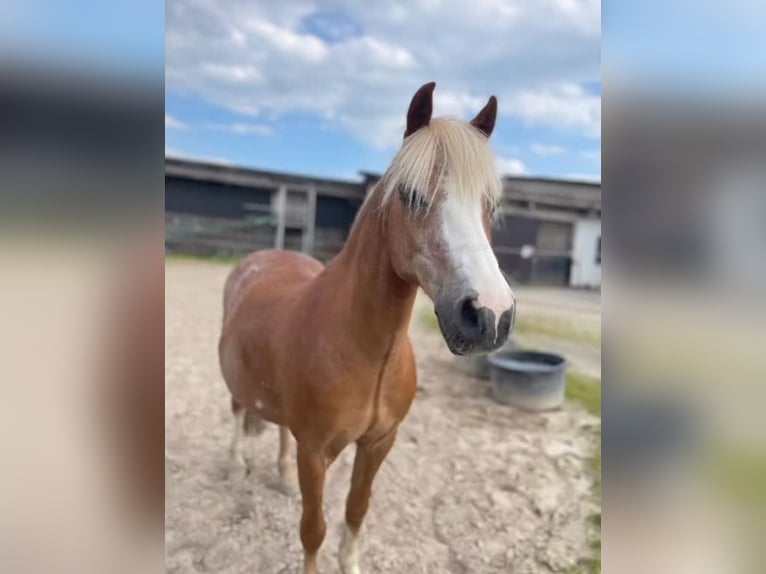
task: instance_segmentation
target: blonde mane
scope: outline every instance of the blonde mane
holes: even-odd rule
[[[393,193],[401,194],[407,203],[425,202],[430,205],[434,191],[440,189],[448,179],[454,192],[467,201],[485,200],[494,205],[501,199],[502,184],[498,174],[493,153],[486,137],[469,123],[453,118],[443,117],[430,120],[429,124],[407,137],[382,179],[381,185],[383,194],[381,206],[386,204]]]

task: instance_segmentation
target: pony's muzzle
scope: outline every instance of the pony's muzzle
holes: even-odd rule
[[[465,355],[491,352],[499,348],[506,342],[514,322],[515,314],[515,305],[501,313],[499,318],[495,315],[495,311],[479,305],[477,292],[470,292],[457,297],[442,296],[436,301],[435,310],[443,336],[451,352],[457,355]]]

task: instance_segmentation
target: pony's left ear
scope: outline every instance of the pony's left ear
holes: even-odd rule
[[[414,133],[421,128],[428,125],[432,116],[433,106],[433,93],[435,86],[435,82],[430,82],[425,84],[416,92],[411,101],[407,115],[407,126],[404,136],[405,138]]]
[[[497,113],[497,100],[494,95],[489,98],[488,102],[484,107],[471,122],[471,124],[482,132],[488,139],[491,135],[495,125]]]

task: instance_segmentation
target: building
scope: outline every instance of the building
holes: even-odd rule
[[[493,229],[493,246],[501,267],[511,280],[518,283],[529,284],[599,288],[601,281],[601,184],[593,182],[520,176],[505,176],[503,180],[504,186],[501,215]],[[378,174],[363,172],[365,190],[370,191],[380,178]]]
[[[305,251],[324,261],[330,260],[342,247],[355,216],[364,199],[364,194],[358,182],[309,177],[258,170],[206,162],[165,158],[165,192],[166,248],[171,251],[208,255],[241,256],[255,250],[275,247]]]
[[[308,177],[197,161],[166,158],[166,248],[170,251],[239,256],[257,249],[275,247],[302,250],[326,262],[341,249],[364,198],[381,176],[362,171],[360,181]],[[493,245],[501,267],[512,282],[596,288],[600,286],[601,186],[597,183],[525,177],[505,177],[500,220],[493,230]]]
[[[592,182],[525,177],[505,177],[501,222],[494,230],[493,237],[500,264],[514,279],[522,283],[561,285],[594,288],[600,287],[601,279],[601,184]]]

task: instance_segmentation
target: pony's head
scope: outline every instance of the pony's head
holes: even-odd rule
[[[501,198],[502,186],[488,140],[493,130],[497,112],[497,102],[494,96],[470,123],[450,118],[431,118],[434,83],[428,83],[417,91],[410,104],[403,144],[381,182],[381,208],[385,209],[393,267],[401,278],[418,283],[433,301],[441,330],[449,349],[459,355],[493,351],[504,344],[512,327],[515,313],[515,299],[490,246],[490,228],[495,209]]]

